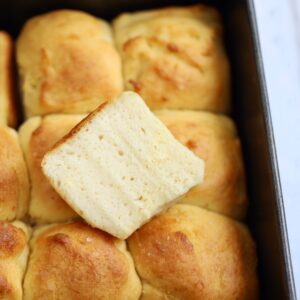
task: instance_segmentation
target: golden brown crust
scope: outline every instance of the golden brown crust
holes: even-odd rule
[[[28,255],[28,249],[29,229],[23,223],[19,222],[10,223],[2,221],[0,221],[0,298],[7,300],[22,300],[22,281],[26,266]]]
[[[11,257],[14,257],[20,254],[20,253],[24,248],[26,244],[27,240],[25,232],[21,229],[12,225],[11,223],[0,221],[0,260],[7,259]]]
[[[0,220],[4,220],[11,221],[17,218],[23,218],[27,211],[29,196],[29,187],[28,176],[22,151],[18,142],[18,138],[16,132],[11,128],[0,126],[0,199]]]
[[[19,37],[17,44],[17,57],[20,75],[22,79],[22,88],[26,114],[28,116],[58,112],[73,113],[82,113],[92,111],[100,104],[118,95],[122,90],[121,65],[120,58],[112,43],[112,38],[109,25],[103,21],[83,12],[68,10],[59,10],[32,18],[26,23]]]
[[[167,7],[156,9],[152,9],[145,11],[141,11],[134,13],[134,20],[132,17],[133,13],[123,13],[117,18],[123,18],[122,23],[124,27],[132,26],[132,25],[140,23],[142,21],[146,21],[155,18],[173,16],[178,17],[182,17],[198,19],[201,18],[206,24],[213,23],[218,23],[221,21],[219,12],[213,7],[201,4],[197,4],[195,5],[178,7],[174,6]]]
[[[114,20],[114,28],[117,46],[123,61],[123,73],[125,88],[139,93],[151,109],[199,109],[227,113],[230,109],[230,75],[228,61],[223,47],[221,22],[218,12],[211,8],[201,5],[197,5],[189,7],[175,7],[128,14],[123,14]]]
[[[247,207],[247,201],[245,177],[240,141],[238,137],[234,123],[228,117],[205,112],[183,111],[165,111],[156,111],[157,115],[163,122],[177,139],[205,161],[205,169],[204,182],[193,188],[182,198],[181,202],[195,205],[241,220],[245,218]]]
[[[1,298],[7,297],[8,294],[11,293],[11,288],[8,283],[6,278],[1,274],[0,275],[0,294]]]
[[[0,31],[0,85],[0,124],[4,125],[8,125],[14,128],[17,124],[17,112],[15,95],[14,90],[13,62],[13,42],[9,34],[5,32]]]
[[[29,214],[34,222],[41,223],[65,221],[79,217],[78,216],[55,191],[42,173],[41,166],[41,162],[44,155],[51,147],[77,124],[84,117],[81,115],[50,115],[43,118],[31,118],[25,123],[23,125],[20,130],[20,137],[23,142],[21,143],[24,151],[30,175],[32,188],[31,191],[31,198],[29,208]]]
[[[257,299],[258,286],[256,272],[256,261],[255,246],[247,229],[244,225],[217,214],[192,206],[179,204],[172,207],[165,213],[155,218],[134,233],[128,240],[129,248],[134,259],[137,270],[143,282],[143,294],[142,299],[153,299],[154,293],[161,296],[157,299],[229,299],[247,299],[252,300]]]
[[[132,260],[125,248],[125,243],[99,230],[79,222],[77,223],[54,225],[37,230],[32,241],[32,252],[25,280],[24,287],[25,299],[67,299],[79,300],[90,299],[139,299],[141,289],[140,282],[135,272]]]

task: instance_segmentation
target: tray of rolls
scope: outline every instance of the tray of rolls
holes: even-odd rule
[[[246,300],[265,299],[295,299],[284,213],[267,99],[255,23],[255,13],[251,2],[231,1],[220,3],[216,1],[201,3],[178,1],[78,1],[40,1],[1,1],[0,11],[0,299],[18,300],[59,299],[177,300],[210,299]],[[177,140],[205,162],[204,179],[167,208],[149,220],[126,239],[120,239],[90,225],[63,198],[52,186],[42,170],[41,164],[46,153],[102,104],[117,97],[124,91],[132,91],[141,96],[147,106]],[[79,174],[73,173],[77,181]]]

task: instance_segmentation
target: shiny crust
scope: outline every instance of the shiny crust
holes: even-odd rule
[[[90,299],[112,300],[117,299],[124,300],[139,299],[141,292],[141,283],[135,271],[132,259],[126,249],[125,242],[119,240],[97,229],[94,229],[85,224],[77,222],[78,223],[52,225],[38,229],[35,233],[31,242],[32,252],[24,284],[24,300],[45,299],[54,299],[58,300],[63,299],[81,300]]]
[[[133,13],[125,13],[116,18],[113,24],[117,47],[122,57],[124,82],[126,90],[133,90],[141,95],[151,109],[197,109],[227,113],[230,109],[230,74],[228,60],[223,47],[221,22],[218,12],[212,8],[201,5],[196,5],[189,7],[176,7]]]
[[[0,31],[0,85],[0,125],[8,125],[12,127],[15,127],[17,123],[17,117],[16,102],[14,90],[13,65],[13,43],[11,37],[6,32]]]
[[[143,295],[141,299],[183,299],[217,299],[230,300],[234,299],[245,300],[252,300],[257,299],[258,287],[256,271],[256,254],[254,243],[246,227],[240,223],[219,215],[194,206],[178,204],[172,207],[165,213],[155,218],[134,233],[128,240],[129,249],[133,257],[138,272],[143,282]]]
[[[23,292],[22,287],[22,280],[24,275],[27,262],[29,248],[27,243],[29,238],[30,231],[26,225],[20,222],[8,223],[9,222],[0,221],[0,299],[11,300],[21,300]]]
[[[0,126],[0,220],[11,221],[17,218],[18,219],[23,218],[26,213],[28,208],[29,192],[29,184],[27,171],[21,148],[19,144],[17,133],[11,128]]]
[[[22,90],[26,116],[41,115],[49,113],[83,113],[92,111],[100,104],[118,95],[123,89],[120,58],[113,45],[111,31],[108,23],[83,12],[68,10],[59,10],[31,18],[23,28],[17,42],[17,58],[22,84]]]
[[[41,162],[44,155],[54,144],[72,129],[83,117],[82,115],[50,115],[43,118],[39,117],[35,117],[30,119],[23,124],[20,129],[20,137],[21,143],[25,156],[30,176],[32,188],[31,189],[31,198],[29,208],[29,214],[32,220],[37,223],[48,223],[65,221],[78,218],[77,214],[67,205],[55,191],[42,173],[41,166]]]
[[[182,198],[181,202],[195,205],[241,220],[245,219],[248,203],[246,190],[245,175],[241,150],[241,146],[234,123],[230,118],[223,116],[205,112],[183,111],[166,111],[157,111],[156,114],[163,122],[177,139],[205,161],[205,169],[204,182],[193,188]]]

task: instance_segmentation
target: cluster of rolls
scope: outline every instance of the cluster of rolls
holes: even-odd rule
[[[60,299],[64,300],[105,299],[181,300],[206,299],[250,300],[258,298],[257,266],[255,244],[244,222],[247,209],[246,187],[240,141],[233,121],[227,115],[230,111],[230,73],[228,60],[224,49],[220,16],[215,9],[201,5],[196,6],[169,8],[120,15],[110,24],[84,12],[67,10],[56,11],[32,18],[24,26],[16,42],[16,56],[25,121],[17,131],[11,128],[19,124],[13,85],[13,41],[4,31],[0,33],[0,299]],[[133,90],[141,95],[148,105],[178,140],[206,162],[204,183],[193,188],[175,205],[143,226],[124,242],[88,225],[60,198],[43,175],[40,164],[44,154],[88,113],[104,102],[118,96],[124,90]]]

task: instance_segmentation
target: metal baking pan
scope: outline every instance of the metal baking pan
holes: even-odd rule
[[[225,40],[232,67],[233,114],[232,115],[236,122],[242,142],[247,175],[250,204],[247,222],[257,243],[259,275],[260,281],[261,299],[296,299],[286,227],[285,216],[274,143],[269,109],[255,18],[255,13],[252,1],[232,0],[225,1],[201,1],[215,6],[222,12],[225,30]],[[30,0],[1,0],[0,5],[0,28],[6,30],[16,37],[24,21],[34,15],[60,8],[74,8],[84,10],[109,20],[121,12],[171,5],[189,5],[196,1],[141,0],[112,0],[108,1],[100,0],[46,0],[42,1]]]

